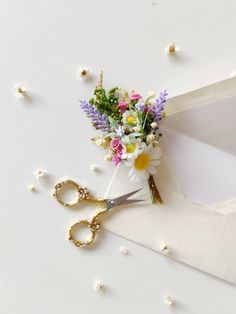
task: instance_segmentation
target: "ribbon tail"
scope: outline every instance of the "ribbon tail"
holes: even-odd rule
[[[162,204],[163,202],[159,192],[156,185],[153,175],[150,175],[149,180],[148,178],[148,182],[151,194],[153,204]]]

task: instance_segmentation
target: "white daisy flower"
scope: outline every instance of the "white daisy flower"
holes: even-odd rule
[[[137,115],[136,111],[132,110],[129,110],[125,111],[123,115],[123,119],[122,120],[124,125],[131,126],[131,127],[136,125],[138,121],[137,119]]]
[[[127,143],[123,143],[123,148],[122,159],[128,159],[136,157],[140,152],[142,150],[143,144],[140,139],[138,139],[130,137],[128,142]]]
[[[174,43],[169,44],[165,49],[165,52],[168,54],[173,54],[177,52],[179,52],[180,49],[181,48]]]
[[[160,164],[161,150],[158,146],[154,147],[151,145],[147,146],[145,145],[141,151],[136,157],[132,158],[126,162],[126,166],[131,167],[129,174],[131,181],[136,181],[136,182],[144,180],[148,180],[150,174],[155,174],[156,172],[156,166]]]
[[[20,99],[23,99],[26,93],[26,90],[24,86],[22,85],[24,84],[16,84],[14,88],[14,92],[16,96]]]

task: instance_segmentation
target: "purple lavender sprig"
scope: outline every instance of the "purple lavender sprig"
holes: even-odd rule
[[[156,99],[154,104],[153,105],[151,110],[154,118],[154,120],[157,124],[158,123],[161,121],[162,117],[162,113],[164,110],[164,106],[166,102],[168,94],[166,89],[164,89],[164,90],[160,92],[159,97]]]
[[[83,109],[87,116],[89,118],[92,120],[92,124],[97,128],[102,130],[102,131],[106,132],[110,130],[110,127],[108,117],[106,114],[101,114],[101,112],[93,105],[85,101],[80,101],[80,107]]]

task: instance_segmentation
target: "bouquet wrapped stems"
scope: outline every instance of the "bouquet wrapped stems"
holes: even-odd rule
[[[137,182],[148,179],[151,195],[153,203],[161,204],[162,200],[157,188],[153,175],[157,172],[157,167],[160,163],[161,151],[159,144],[159,138],[161,135],[159,132],[159,126],[161,121],[164,116],[164,108],[167,98],[167,93],[166,89],[160,92],[158,97],[152,94],[144,98],[138,93],[133,91],[129,93],[128,91],[115,87],[107,91],[103,86],[103,72],[101,72],[98,83],[94,91],[94,96],[88,101],[80,101],[80,105],[95,128],[101,132],[99,136],[93,139],[96,144],[106,150],[108,154],[104,158],[112,162],[114,166],[122,164],[129,168],[129,177],[132,182]]]
[[[161,204],[163,203],[162,199],[156,185],[153,175],[150,175],[148,181],[149,186],[151,194],[152,202],[158,204],[158,203]]]

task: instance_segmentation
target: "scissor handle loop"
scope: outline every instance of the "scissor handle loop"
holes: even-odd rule
[[[53,196],[57,199],[58,202],[64,206],[71,207],[76,205],[80,202],[84,200],[90,200],[90,196],[88,191],[87,189],[82,187],[78,184],[75,182],[71,180],[66,180],[56,184],[55,189]],[[77,196],[75,200],[75,201],[68,202],[64,200],[63,199],[61,194],[62,190],[65,186],[71,186],[77,190]]]
[[[69,240],[73,242],[77,247],[85,247],[91,245],[95,239],[96,235],[96,230],[97,232],[100,228],[101,223],[96,220],[97,221],[93,221],[93,219],[90,223],[88,220],[80,220],[71,226],[69,232]],[[83,226],[88,227],[90,230],[90,234],[87,240],[83,241],[79,240],[76,236],[75,234],[78,229]]]
[[[102,208],[104,209],[99,210],[93,217],[91,221],[85,220],[81,220],[77,222],[70,227],[69,234],[69,240],[73,242],[77,247],[85,247],[91,245],[94,241],[96,236],[96,232],[100,229],[101,225],[100,216],[107,212],[109,210],[106,208]],[[88,227],[90,230],[90,234],[87,240],[86,241],[82,241],[76,237],[76,232],[80,227],[84,227],[82,226]]]

